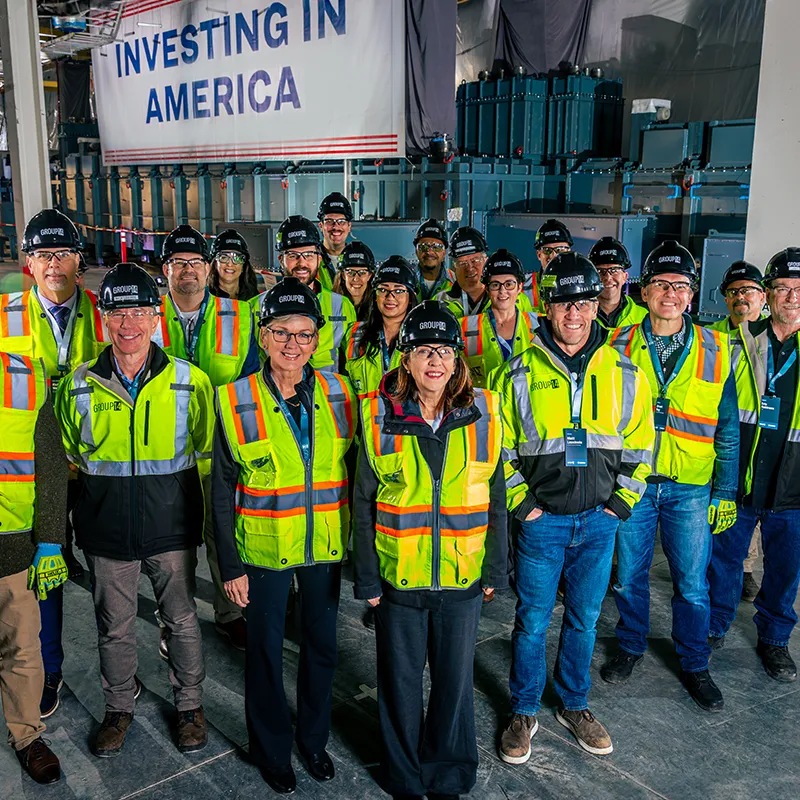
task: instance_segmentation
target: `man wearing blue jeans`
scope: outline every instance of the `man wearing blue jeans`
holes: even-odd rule
[[[668,241],[656,248],[647,258],[642,271],[643,297],[650,313],[641,323],[616,330],[609,340],[618,351],[629,355],[646,375],[655,400],[653,417],[656,434],[653,468],[646,492],[629,519],[620,525],[617,535],[618,578],[613,588],[620,617],[616,630],[620,647],[614,658],[600,670],[604,680],[611,684],[625,683],[645,654],[649,629],[650,596],[649,581],[657,529],[668,563],[673,586],[672,611],[672,636],[680,662],[680,680],[696,703],[705,711],[721,711],[724,698],[708,672],[710,648],[707,642],[710,608],[707,574],[714,533],[721,533],[735,522],[739,435],[736,392],[727,334],[693,325],[687,311],[697,284],[697,269],[691,253],[676,242]]]
[[[795,681],[797,668],[788,650],[789,639],[798,619],[794,607],[800,581],[800,463],[797,456],[800,437],[800,404],[798,400],[798,355],[800,324],[800,249],[790,248],[775,255],[769,262],[764,280],[772,319],[741,323],[735,339],[736,384],[740,409],[741,454],[740,461],[740,513],[736,524],[725,536],[716,538],[708,574],[711,591],[710,647],[720,649],[738,610],[743,576],[740,564],[749,547],[749,532],[760,520],[764,558],[764,579],[755,600],[756,612],[754,619],[758,635],[757,652],[768,675],[778,681]]]
[[[504,455],[508,505],[519,525],[515,543],[515,587],[518,599],[512,643],[511,692],[512,715],[501,737],[500,758],[507,763],[520,764],[528,761],[546,679],[546,638],[561,573],[565,580],[565,608],[554,678],[561,705],[555,717],[572,732],[582,749],[600,756],[614,750],[608,731],[589,711],[590,667],[600,610],[611,569],[615,533],[621,519],[626,519],[645,490],[654,439],[650,393],[646,379],[630,360],[605,344],[606,333],[596,321],[598,296],[604,287],[594,266],[583,255],[568,253],[555,256],[542,279],[547,315],[528,351],[512,359],[490,379],[503,394]]]

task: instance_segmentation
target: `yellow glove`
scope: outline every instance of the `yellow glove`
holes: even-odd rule
[[[728,529],[736,522],[737,516],[737,507],[734,501],[718,499],[712,499],[708,509],[708,520],[712,534],[718,534]]]
[[[61,552],[61,547],[55,544],[43,543],[37,546],[33,561],[28,571],[28,589],[35,589],[40,600],[46,600],[48,592],[63,584],[68,579],[68,569]]]

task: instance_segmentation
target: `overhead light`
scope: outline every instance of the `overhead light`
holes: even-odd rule
[[[154,27],[161,28],[162,24],[160,23],[146,22],[137,22],[137,25],[141,27]]]

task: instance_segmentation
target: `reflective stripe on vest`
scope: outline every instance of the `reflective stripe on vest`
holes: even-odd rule
[[[30,335],[30,320],[27,311],[27,304],[29,300],[29,292],[16,292],[4,296],[5,298],[0,316],[0,334],[4,337],[26,336]]]
[[[363,323],[359,321],[354,324],[350,331],[349,337],[350,336],[346,351],[346,357],[349,361],[358,357],[359,348],[365,332]]]
[[[351,439],[354,433],[351,406],[348,401],[347,393],[342,379],[337,373],[318,374],[318,378],[324,388],[327,399],[330,404],[337,430],[338,437],[342,439]]]
[[[343,298],[341,294],[330,293],[331,303],[331,313],[328,317],[328,321],[333,327],[333,338],[334,342],[332,355],[335,361],[335,351],[339,349],[344,335],[347,319],[343,314]]]
[[[221,388],[220,391],[227,391],[234,414],[234,419],[238,442],[240,446],[264,439],[266,435],[266,428],[257,386],[258,373]]]
[[[240,321],[240,316],[234,305],[233,301],[229,298],[214,297],[216,316],[216,354],[239,357]]]
[[[305,515],[306,511],[305,500],[306,495],[304,485],[275,489],[258,489],[239,483],[236,490],[235,512],[243,516],[276,519]],[[335,482],[317,482],[313,483],[312,501],[315,512],[335,511],[348,504],[348,480]]]
[[[461,321],[462,334],[464,339],[464,355],[468,357],[474,357],[481,356],[483,352],[483,345],[481,331],[481,323],[484,315],[464,316]]]
[[[2,360],[4,373],[3,390],[3,407],[24,410],[34,410],[36,401],[36,382],[33,367],[29,358],[3,352],[0,356]]]
[[[400,452],[402,448],[401,436],[397,435],[385,434],[383,431],[383,413],[380,397],[370,397],[369,404],[371,422],[370,427],[372,429],[374,440],[374,448],[377,456],[381,456]],[[366,424],[363,429],[367,430]]]

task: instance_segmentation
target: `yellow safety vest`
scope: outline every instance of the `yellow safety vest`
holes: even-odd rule
[[[467,315],[465,309],[469,308],[469,302],[465,292],[462,290],[460,299],[454,299],[451,293],[452,289],[440,292],[436,295],[435,299],[444,303],[454,316],[461,318]],[[524,312],[530,312],[534,310],[529,297],[522,291],[521,291],[516,302],[517,309]],[[469,316],[476,316],[487,311],[491,304],[491,300],[487,290],[478,308],[469,313]]]
[[[489,384],[488,377],[493,370],[504,364],[503,353],[490,320],[488,312],[475,316],[462,317],[461,322],[462,333],[465,345],[464,356],[470,371],[474,386],[485,387]],[[513,347],[512,357],[518,355],[532,345],[538,322],[537,314],[532,312],[522,313],[518,312]]]
[[[349,534],[348,476],[344,458],[353,440],[356,401],[348,380],[334,373],[314,371],[314,407],[309,424],[313,432],[311,440],[311,463],[305,462],[298,442],[277,398],[273,396],[260,372],[217,390],[221,421],[233,456],[240,466],[235,503],[235,530],[238,549],[243,563],[278,570],[324,562],[340,562],[346,550]]]
[[[719,406],[725,383],[731,371],[731,357],[729,337],[718,331],[692,324],[692,347],[679,372],[669,383],[665,395],[670,404],[665,431],[656,431],[653,473],[681,483],[704,486],[711,480],[715,459],[714,440],[719,417]],[[615,330],[608,342],[632,360],[646,375],[655,401],[661,391],[641,323]]]
[[[451,430],[447,435],[442,479],[435,483],[415,435],[390,435],[383,432],[384,415],[383,399],[376,397],[362,400],[361,410],[367,456],[378,481],[375,544],[382,578],[397,589],[467,589],[480,579],[485,552],[490,492],[489,483],[499,461],[502,443],[499,395],[485,390],[475,389],[475,402],[482,415],[475,423]]]
[[[19,292],[0,296],[0,350],[42,359],[48,378],[60,378],[79,365],[97,356],[107,344],[108,340],[94,295],[77,287],[78,296],[65,335],[56,339],[49,317],[35,291]]]
[[[39,411],[47,396],[47,385],[44,365],[41,360],[0,351],[0,379],[2,383],[2,398],[0,408],[0,426],[2,430],[2,452],[0,456],[0,542],[2,535],[27,532],[33,530],[35,507],[35,480],[34,435]]]
[[[634,302],[630,296],[626,296],[624,300],[624,308],[616,325],[613,329],[608,328],[598,316],[597,321],[600,326],[605,330],[614,330],[641,322],[648,314],[648,309]]]
[[[194,467],[199,459],[210,459],[214,424],[212,387],[206,375],[198,368],[183,360],[168,356],[169,365],[141,387],[133,406],[126,393],[118,394],[118,384],[102,379],[90,371],[97,359],[80,366],[58,385],[56,406],[68,459],[87,475],[114,477],[169,475]]]
[[[546,313],[544,304],[544,300],[541,294],[541,289],[539,284],[540,276],[538,271],[526,276],[521,294],[526,298],[530,306],[530,310],[534,311],[539,315],[543,315]]]
[[[363,355],[358,355],[360,343],[363,337],[364,329],[364,323],[359,321],[350,326],[346,335],[344,349],[346,360],[346,368],[354,389],[359,399],[378,395],[381,382],[386,372],[383,367],[383,357],[381,352],[373,352]],[[399,367],[402,355],[399,349],[395,346],[390,360],[389,371]]]
[[[196,320],[199,328],[195,351],[191,357],[187,350],[186,338],[178,310],[170,295],[162,296],[160,325],[151,339],[168,354],[192,362],[208,375],[212,385],[216,387],[236,380],[242,372],[248,353],[253,329],[253,317],[249,302],[213,296],[207,293],[205,311],[202,319]]]

